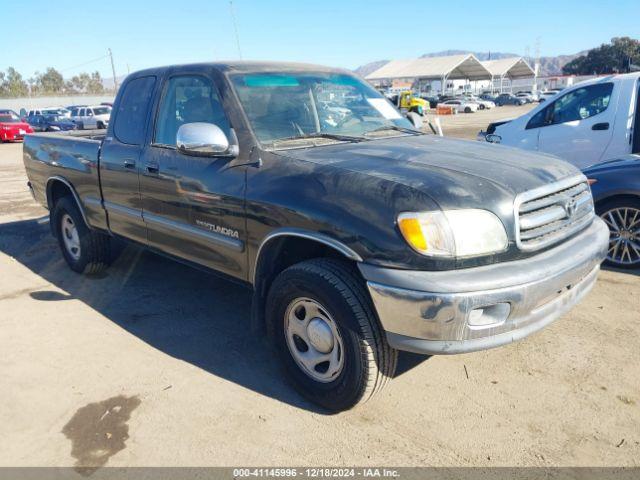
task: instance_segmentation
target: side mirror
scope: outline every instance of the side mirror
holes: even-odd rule
[[[178,150],[184,154],[196,156],[215,156],[234,155],[234,148],[230,148],[230,144],[228,139],[224,132],[215,124],[199,122],[185,124],[179,127],[177,134],[176,142]]]
[[[501,136],[494,134],[487,134],[485,137],[486,141],[490,143],[494,143],[498,144],[501,143]]]
[[[407,112],[406,117],[417,130],[421,130],[423,125],[423,121],[421,116],[418,114],[414,112]]]

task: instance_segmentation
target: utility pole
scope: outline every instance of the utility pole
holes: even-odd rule
[[[238,51],[239,59],[242,60],[242,55],[240,45],[239,35],[238,31],[237,24],[234,12],[232,0],[229,0],[229,2],[230,12],[234,28],[237,46]]]
[[[108,55],[109,53],[111,63],[113,78],[115,90],[117,93],[118,88],[118,84],[116,76],[115,68],[113,58],[112,52],[110,48],[108,50]]]
[[[537,36],[535,43],[535,49],[534,72],[534,82],[533,89],[538,89],[537,81],[540,73],[540,44],[541,36]]]

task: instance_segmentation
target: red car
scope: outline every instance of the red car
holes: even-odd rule
[[[25,134],[34,132],[32,128],[28,123],[22,121],[16,113],[10,110],[0,110],[0,142],[23,140]]]

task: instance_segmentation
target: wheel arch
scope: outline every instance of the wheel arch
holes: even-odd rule
[[[46,200],[49,211],[52,212],[56,202],[62,197],[71,195],[76,203],[84,221],[87,226],[91,226],[88,221],[80,198],[71,183],[63,177],[59,176],[54,176],[47,179],[46,190]]]
[[[257,252],[253,267],[250,271],[250,277],[253,287],[252,310],[252,329],[257,330],[263,329],[265,321],[264,310],[269,289],[273,281],[279,273],[293,264],[314,258],[329,257],[345,260],[354,264],[363,261],[362,257],[352,249],[337,239],[320,233],[297,229],[286,228],[277,230],[267,235],[262,241]]]
[[[606,202],[625,198],[633,200],[640,200],[640,191],[630,190],[618,190],[609,192],[594,199],[594,204],[597,211],[599,206]]]

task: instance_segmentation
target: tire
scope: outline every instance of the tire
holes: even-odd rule
[[[104,129],[105,127],[104,123],[102,121],[98,121],[96,125],[96,128],[99,129]]]
[[[272,284],[267,298],[266,311],[268,325],[289,378],[300,393],[313,402],[331,411],[343,411],[365,402],[384,387],[395,371],[398,352],[389,346],[362,281],[352,266],[339,260],[320,258],[298,263],[281,272]],[[332,359],[321,362],[307,360],[311,368],[303,366],[303,358],[314,358],[322,355]],[[313,325],[324,327],[319,329],[324,335],[313,335]]]
[[[481,104],[479,106],[479,110],[483,110],[485,109],[485,105]]]
[[[640,198],[634,197],[622,197],[603,201],[596,205],[596,212],[606,223],[610,232],[610,240],[608,253],[604,263],[609,266],[624,269],[640,269]]]
[[[84,129],[84,125],[83,122],[79,121],[77,123],[76,121],[77,128],[78,130],[82,130]]]
[[[64,258],[71,269],[77,273],[92,274],[100,273],[109,266],[111,259],[110,237],[105,234],[89,229],[82,216],[73,197],[67,196],[57,201],[52,212],[52,220],[55,234]]]
[[[472,111],[470,107],[465,107],[464,112],[465,113],[471,113],[471,111]]]

